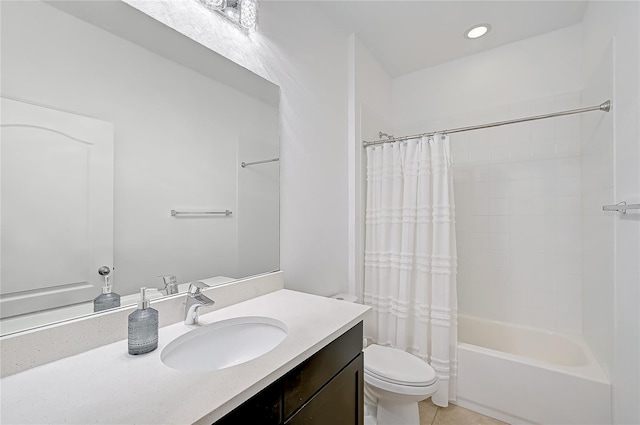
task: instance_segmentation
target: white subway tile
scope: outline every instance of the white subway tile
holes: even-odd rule
[[[527,326],[535,326],[535,316],[534,309],[522,307],[515,305],[510,307],[510,321],[516,324]]]
[[[553,178],[540,178],[531,180],[531,186],[530,195],[534,197],[538,197],[553,196],[556,194],[556,180]]]
[[[503,182],[511,178],[510,173],[511,168],[511,164],[505,163],[498,163],[489,165],[488,172],[489,181]]]
[[[508,172],[510,180],[529,180],[535,178],[539,175],[538,167],[536,165],[533,161],[520,161],[518,162],[514,162],[509,164]]]
[[[468,146],[464,143],[462,143],[462,140],[458,138],[451,138],[450,143],[450,147],[452,156],[455,157],[458,153],[463,152],[467,152],[468,150]]]
[[[478,181],[480,182],[475,182],[473,185],[473,197],[476,198],[489,198],[489,188],[488,190],[489,183],[486,181]]]
[[[506,127],[494,127],[489,129],[490,133],[489,141],[490,147],[503,146],[508,146],[508,133]]]
[[[475,232],[467,235],[466,244],[465,248],[466,248],[472,251],[479,250],[489,250],[489,233],[481,233]]]
[[[470,228],[472,232],[479,233],[485,233],[490,231],[490,217],[487,215],[474,215],[470,217],[471,226]]]
[[[582,334],[582,315],[577,313],[571,312],[567,312],[562,309],[558,311],[558,322],[557,329],[562,332],[566,332],[576,334]]]
[[[490,264],[491,270],[509,270],[509,258],[510,258],[508,250],[490,250],[490,258],[491,262]]]
[[[509,215],[509,198],[489,198],[489,215]]]
[[[460,166],[455,164],[452,168],[453,177],[454,181],[454,191],[458,183],[463,183],[470,182],[472,178],[472,167],[464,165]]]
[[[484,165],[480,164],[474,166],[472,172],[473,180],[476,182],[485,182],[489,181],[489,165]]]
[[[493,162],[503,162],[509,160],[510,156],[509,146],[505,145],[500,146],[494,146],[490,148],[490,160]]]
[[[543,141],[549,141],[553,142],[555,138],[555,129],[552,123],[544,120],[536,121],[530,123],[530,128],[532,141],[534,141],[534,146]],[[553,148],[553,143],[551,145]]]
[[[557,179],[556,186],[556,192],[558,196],[579,196],[581,193],[581,179],[578,177],[563,177]]]
[[[533,313],[533,324],[532,326],[545,329],[557,329],[557,313],[555,310],[543,309],[535,309]]]
[[[555,161],[555,173],[556,177],[562,178],[567,177],[580,177],[582,173],[582,165],[580,157],[570,157],[568,158],[560,158]]]
[[[510,230],[509,225],[510,227],[509,218],[505,216],[490,216],[490,233],[508,233]]]
[[[581,92],[571,92],[559,95],[553,97],[553,108],[557,111],[561,111],[580,108],[581,106]]]
[[[510,181],[497,181],[491,180],[489,186],[489,198],[508,198],[510,195]]]
[[[559,196],[554,198],[553,211],[551,214],[555,214],[560,216],[569,215],[574,215],[579,213],[582,207],[582,199],[578,196]]]
[[[508,250],[510,246],[509,245],[509,234],[505,233],[490,233],[490,249],[497,250]]]
[[[611,138],[595,134],[582,147],[580,118],[562,117],[554,120],[543,120],[455,135],[451,139],[454,164],[454,185],[457,219],[459,308],[462,312],[497,320],[506,320],[530,326],[580,333],[582,326],[582,244],[613,244],[605,232],[596,231],[583,235],[582,210],[594,212],[584,214],[584,226],[610,228],[604,220],[598,226],[589,222],[603,218],[600,205],[613,202],[613,163]],[[432,123],[424,128],[449,128],[539,114],[554,110],[572,109],[580,106],[580,91],[443,118],[448,124]],[[594,279],[603,279],[593,267],[586,267]],[[583,176],[582,169],[589,171]],[[607,130],[596,128],[595,132]]]
[[[579,157],[581,150],[581,140],[578,136],[573,138],[556,139],[556,155],[559,157]]]
[[[511,216],[522,216],[531,215],[530,211],[532,202],[532,198],[523,196],[519,197],[514,196],[509,199],[509,210]]]
[[[581,298],[581,294],[568,293],[564,292],[558,292],[557,296],[556,294],[557,300],[558,310],[576,313],[581,312],[582,306]]]
[[[558,253],[559,264],[558,262],[559,275],[581,275],[582,267],[581,255],[579,252],[570,254],[568,253]]]
[[[530,197],[532,193],[533,181],[528,179],[529,180],[514,180],[510,181],[510,197],[514,198],[525,197]]]
[[[475,163],[476,162],[482,162],[489,161],[490,157],[490,152],[489,148],[473,147],[468,150],[469,162]]]
[[[559,140],[573,138],[580,138],[580,116],[573,115],[571,116],[565,116],[554,120],[555,128],[555,134],[556,140]]]
[[[452,163],[455,165],[465,164],[469,164],[470,163],[468,150],[462,150],[454,154],[452,152]]]
[[[527,160],[532,159],[533,155],[532,148],[529,144],[510,144],[509,148],[510,150],[509,157],[511,161]]]
[[[556,143],[554,137],[547,138],[537,137],[533,137],[532,154],[533,159],[542,159],[551,158],[555,157],[556,153]]]
[[[473,202],[471,210],[473,215],[484,216],[489,216],[489,197],[479,197],[473,199],[472,202]]]

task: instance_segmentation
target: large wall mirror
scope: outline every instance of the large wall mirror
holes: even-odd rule
[[[141,286],[156,288],[155,298],[184,289],[192,281],[202,281],[212,286],[279,269],[279,91],[278,87],[120,1],[2,1],[1,6],[1,60],[0,161],[1,179],[0,324],[2,335],[95,312],[95,300],[107,285],[120,299],[121,307],[135,303]]]

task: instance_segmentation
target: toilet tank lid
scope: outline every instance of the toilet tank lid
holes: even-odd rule
[[[365,370],[383,379],[398,383],[405,383],[413,385],[428,385],[436,381],[436,374],[434,370],[428,363],[413,355],[396,348],[382,346],[373,344],[367,347],[364,351],[364,366]]]

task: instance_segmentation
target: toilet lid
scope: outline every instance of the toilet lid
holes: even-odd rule
[[[365,372],[374,375],[378,378],[389,382],[417,386],[430,385],[436,381],[436,375],[434,369],[427,363],[415,356],[401,350],[394,348],[377,345],[370,345],[364,351],[364,366]]]

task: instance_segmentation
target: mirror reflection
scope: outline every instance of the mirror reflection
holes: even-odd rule
[[[0,315],[3,334],[136,302],[140,287],[156,288],[155,298],[184,291],[190,282],[201,281],[211,286],[279,269],[279,168],[278,87],[121,2],[70,1],[66,2],[1,2],[2,38],[0,145],[1,188]]]

